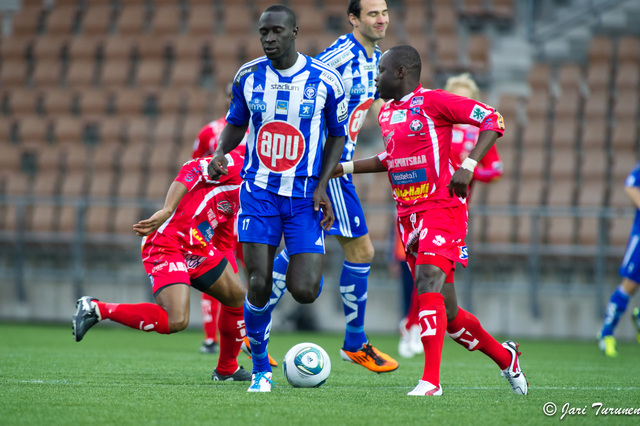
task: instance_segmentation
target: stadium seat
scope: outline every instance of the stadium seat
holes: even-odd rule
[[[62,36],[58,35],[48,35],[35,38],[32,47],[32,54],[36,61],[62,61],[62,53],[67,46],[70,38],[66,35]]]
[[[462,70],[461,62],[459,57],[460,45],[458,36],[455,34],[438,34],[435,41],[436,49],[436,56],[437,60],[436,65],[436,69],[440,72],[448,72],[455,73]]]
[[[12,34],[16,36],[32,35],[37,34],[44,15],[44,11],[41,1],[39,5],[33,3],[24,5],[18,10],[16,12],[11,21]]]
[[[178,88],[199,87],[203,69],[200,61],[187,62],[183,61],[184,62],[176,62],[172,68],[170,82],[170,86]]]
[[[582,132],[582,141],[581,145],[583,150],[592,150],[597,148],[601,151],[600,155],[604,155],[604,149],[606,145],[607,131],[607,124],[606,117],[602,115],[597,116],[593,115],[585,116],[584,126]]]
[[[151,35],[142,35],[138,37],[134,43],[138,60],[144,61],[149,60],[164,60],[166,56],[168,45],[168,39],[163,36],[149,34]]]
[[[9,114],[18,117],[28,115],[36,115],[40,113],[39,103],[41,102],[42,96],[42,91],[18,86],[11,88],[7,88],[3,95],[7,97],[7,101],[6,99]],[[8,138],[9,134],[7,132],[6,137]]]
[[[538,121],[546,118],[549,112],[550,106],[550,98],[548,92],[544,90],[533,90],[532,88],[532,93],[528,98],[526,102],[526,115],[529,121],[533,120]]]
[[[131,4],[123,3],[116,22],[116,33],[120,35],[129,36],[137,36],[145,32],[145,27],[149,21],[148,11],[145,5],[141,4]]]
[[[105,36],[108,34],[113,23],[113,8],[108,5],[89,4],[89,6],[83,16],[81,26],[81,33],[86,37]]]
[[[593,120],[597,121],[606,119],[609,106],[609,95],[608,91],[598,91],[594,92],[591,92],[589,96],[585,99],[584,112],[585,124],[589,124],[589,121]]]
[[[436,35],[437,39],[448,36],[451,37],[457,34],[457,30],[459,26],[458,17],[453,2],[440,2],[438,6],[433,10],[434,14],[432,22],[432,27]]]
[[[166,70],[165,61],[162,59],[147,59],[149,60],[144,60],[139,63],[135,72],[134,81],[135,86],[142,88],[156,88],[164,85]]]
[[[634,91],[638,92],[638,75],[640,75],[640,64],[636,63],[626,62],[619,65],[615,78],[615,87],[618,94]]]
[[[124,118],[116,116],[113,117],[103,118],[99,121],[99,130],[100,140],[99,145],[118,145],[125,141],[126,122]]]
[[[86,211],[85,222],[85,228],[87,233],[94,234],[106,234],[112,231],[113,217],[113,207],[106,205],[89,205]]]
[[[138,199],[144,196],[147,181],[144,171],[139,168],[123,168],[122,172],[118,173],[118,179],[115,196],[117,200],[128,199]]]
[[[612,74],[612,67],[610,62],[602,62],[588,65],[586,81],[590,96],[596,93],[608,92],[609,90]]]
[[[546,229],[547,236],[546,240],[549,244],[558,245],[556,244],[565,245],[570,245],[576,243],[578,224],[577,219],[573,217],[561,216],[552,216],[546,219],[548,226]]]
[[[133,230],[133,225],[145,218],[142,215],[141,209],[136,206],[119,206],[115,210],[114,215],[113,230],[116,234],[136,236]]]
[[[64,82],[64,86],[71,88],[81,88],[83,89],[91,87],[95,85],[97,72],[94,60],[86,59],[73,60],[69,66],[63,80]]]
[[[111,91],[98,88],[92,88],[88,89],[82,89],[77,92],[78,98],[78,108],[81,115],[87,118],[98,118],[102,119],[107,113],[110,102],[113,95]]]
[[[479,35],[471,35],[467,42],[467,47],[468,67],[473,72],[482,74],[490,72],[490,41],[487,35],[479,34]]]
[[[248,15],[246,7],[242,5],[232,4],[227,4],[222,11],[222,21],[224,33],[229,36],[237,36],[251,34],[256,34],[257,29],[252,20],[253,19],[246,19],[251,15]],[[238,19],[238,17],[243,17],[242,19]]]
[[[125,145],[131,144],[138,145],[142,145],[146,144],[152,140],[152,130],[153,122],[145,117],[130,117],[127,121],[124,133],[124,139]]]
[[[189,36],[202,37],[200,36],[212,37],[217,23],[216,15],[213,8],[209,5],[190,5],[188,12],[188,16],[186,26],[186,31]]]
[[[68,169],[65,174],[61,189],[61,196],[66,197],[77,197],[85,195],[87,193],[89,182],[88,175],[84,169]]]
[[[638,93],[633,90],[625,90],[618,93],[614,99],[613,117],[616,123],[620,123],[629,120],[634,120],[637,116],[639,106]]]
[[[78,16],[78,11],[77,7],[69,6],[56,5],[56,7],[50,9],[46,16],[45,25],[45,33],[48,36],[65,35],[70,35],[75,29]]]
[[[582,68],[578,65],[567,63],[559,66],[557,80],[562,95],[561,97],[572,95],[581,95],[583,90],[582,85]]]
[[[613,127],[613,130],[611,140],[611,149],[617,156],[619,152],[631,151],[635,146],[638,134],[637,133],[637,122],[633,119],[627,119],[625,120],[618,120]]]
[[[552,70],[550,65],[546,63],[535,62],[531,65],[529,73],[528,82],[533,97],[541,92],[548,93],[550,89],[550,84],[552,80]]]
[[[22,59],[11,59],[9,60],[3,61],[0,70],[0,87],[4,88],[25,86],[27,82],[28,72],[28,65],[26,61]]]
[[[18,121],[18,134],[21,142],[34,142],[43,143],[49,140],[50,123],[49,119],[37,116],[21,116]]]
[[[67,116],[73,114],[73,108],[76,96],[76,94],[68,90],[54,88],[43,91],[42,100],[42,106],[44,113],[50,117]]]
[[[47,88],[56,87],[61,85],[62,77],[62,72],[63,70],[61,61],[58,59],[45,59],[37,61],[31,80],[33,85],[36,87]]]
[[[135,45],[137,39],[133,36],[121,35],[111,35],[105,39],[103,49],[103,56],[106,63],[117,61],[120,63],[125,63],[127,66],[134,53]]]
[[[172,182],[178,174],[168,170],[161,171],[154,167],[150,169],[150,173],[146,190],[145,199],[164,201],[169,188]]]
[[[129,86],[130,74],[130,68],[128,62],[124,61],[111,61],[104,64],[100,79],[100,85],[104,88],[119,88]]]
[[[154,150],[163,145],[172,145],[183,142],[179,140],[182,128],[182,119],[177,115],[171,115],[165,114],[155,124],[153,127],[153,136]]]
[[[156,5],[153,15],[150,33],[157,36],[165,36],[171,34],[178,34],[181,29],[181,20],[182,14],[179,5],[176,4],[172,5]]]
[[[513,21],[515,17],[515,9],[514,0],[489,0],[489,8],[491,16],[499,23],[504,25],[509,23]]]
[[[60,116],[54,120],[54,140],[61,143],[67,143],[80,145],[80,144],[84,143],[84,135],[86,123],[82,118],[66,116]]]
[[[624,217],[626,218],[616,218],[611,220],[611,225],[609,231],[609,242],[611,246],[623,248],[627,246],[629,240],[629,236],[633,225],[633,218]]]
[[[188,95],[186,91],[179,88],[166,87],[158,92],[158,104],[160,115],[179,115],[185,113]]]
[[[578,121],[576,117],[569,117],[565,118],[559,117],[555,120],[551,135],[552,150],[563,149],[568,149],[566,148],[574,149],[578,141]]]
[[[640,39],[636,36],[622,36],[618,41],[616,57],[617,63],[620,65],[627,63],[636,64],[640,63]]]
[[[171,141],[164,141],[160,143],[156,142],[152,149],[150,150],[148,162],[149,166],[150,180],[152,175],[158,174],[163,175],[169,171],[173,172],[177,165],[176,158],[175,160],[176,144]]]
[[[92,199],[112,197],[115,195],[118,176],[118,174],[114,168],[97,168],[93,170],[90,178],[90,182],[87,195]]]
[[[614,47],[612,38],[608,36],[602,35],[593,37],[588,46],[587,55],[590,67],[601,64],[608,65],[612,63],[612,54],[614,51]]]
[[[142,141],[137,142],[131,142],[124,146],[124,149],[121,153],[119,164],[121,173],[127,173],[132,170],[140,170],[144,168],[147,163],[148,157],[150,153],[149,146]]]

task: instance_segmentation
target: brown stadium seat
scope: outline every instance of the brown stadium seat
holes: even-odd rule
[[[546,63],[541,63],[537,62],[531,65],[528,80],[528,82],[531,89],[531,93],[533,94],[541,92],[549,92],[550,88],[552,74],[552,70],[550,65]]]
[[[485,0],[461,0],[460,5],[460,12],[465,18],[470,19],[477,21],[487,18],[488,12],[487,5]]]
[[[550,108],[550,98],[548,92],[541,90],[536,90],[532,88],[532,91],[526,102],[526,113],[528,121],[535,120],[546,120],[546,118]]]
[[[612,67],[610,62],[602,62],[600,63],[590,64],[587,70],[587,86],[591,96],[595,93],[608,92],[612,74]]]
[[[75,100],[76,94],[66,89],[53,88],[43,91],[42,102],[43,111],[50,117],[65,116],[71,115]]]
[[[69,35],[73,32],[78,16],[78,7],[57,5],[47,13],[45,23],[45,34],[50,36],[61,35]]]
[[[35,116],[21,116],[18,121],[18,131],[21,142],[33,142],[44,143],[48,138],[48,134],[50,127],[50,120],[43,117]]]
[[[606,118],[608,110],[609,102],[609,91],[598,91],[596,92],[591,92],[589,96],[585,100],[584,111],[584,115],[587,125],[590,120],[601,120]]]
[[[629,240],[629,236],[633,225],[633,218],[625,217],[627,218],[616,218],[611,221],[611,226],[609,230],[609,242],[611,246],[618,247],[626,247]]]
[[[150,151],[148,163],[150,173],[163,173],[173,171],[176,165],[175,157],[176,145],[173,141],[166,141],[159,143],[158,140]]]
[[[319,17],[319,11],[317,8],[308,6],[304,7],[300,6],[293,9],[296,15],[296,20],[299,27],[300,33],[303,37],[313,37],[320,33],[324,33],[327,24]]]
[[[104,60],[108,63],[114,61],[124,62],[128,63],[132,56],[135,48],[137,39],[135,36],[123,35],[111,35],[104,40],[103,52]]]
[[[590,67],[599,64],[610,64],[612,61],[612,54],[614,51],[613,41],[611,37],[607,36],[594,36],[589,44],[587,55]]]
[[[188,95],[186,91],[179,88],[166,87],[158,92],[158,106],[161,115],[178,115],[183,113],[186,107],[187,99]]]
[[[60,151],[64,156],[64,160],[65,170],[70,171],[84,170],[88,168],[91,157],[93,152],[85,144],[62,141],[57,143]]]
[[[638,91],[638,77],[640,74],[640,64],[628,62],[629,63],[623,63],[619,65],[615,78],[615,88],[618,93],[622,93],[632,91]]]
[[[571,64],[564,64],[559,67],[557,78],[558,84],[563,97],[572,94],[580,94],[582,89],[581,87],[582,77],[582,70],[579,65]]]
[[[72,63],[79,60],[86,61],[94,61],[98,58],[98,53],[102,48],[105,37],[97,36],[85,36],[79,35],[79,36],[70,37],[68,45],[68,54],[70,62]]]
[[[131,144],[138,145],[144,145],[152,140],[152,130],[153,122],[144,117],[132,117],[127,120],[127,122],[124,133],[124,137],[125,145]]]
[[[106,36],[109,32],[113,17],[113,9],[109,5],[88,4],[88,8],[84,14],[81,25],[81,33],[85,36]]]
[[[7,98],[9,113],[14,116],[35,115],[39,113],[38,105],[42,97],[42,91],[18,86],[19,87],[8,88],[4,93]]]
[[[490,64],[490,41],[488,37],[482,33],[478,35],[473,35],[469,38],[467,46],[467,53],[469,61],[468,65],[471,71],[478,73],[485,73],[489,72]]]
[[[85,117],[90,118],[98,118],[102,119],[107,113],[108,107],[113,92],[99,88],[87,88],[77,91],[78,99],[78,107],[80,114]]]
[[[135,47],[139,60],[165,60],[168,43],[168,39],[161,35],[140,35],[135,42]]]
[[[179,88],[196,87],[200,86],[200,81],[202,74],[202,65],[200,61],[186,62],[177,62],[172,66],[170,81],[170,86]]]
[[[228,35],[244,35],[252,33],[257,34],[256,28],[251,19],[247,19],[248,16],[246,7],[241,5],[233,4],[228,4],[223,8],[222,13],[223,21],[222,21],[224,33]]]
[[[80,145],[84,143],[84,134],[87,123],[84,119],[78,117],[66,116],[62,116],[55,119],[54,126],[54,138],[57,142],[64,143],[75,144]]]
[[[37,33],[38,27],[43,17],[44,10],[40,1],[38,5],[33,3],[23,5],[16,13],[13,17],[11,22],[12,32],[13,35],[21,36],[26,35],[33,35]]]
[[[125,169],[120,173],[118,175],[118,179],[115,196],[119,199],[138,199],[145,195],[146,183],[146,177],[144,172],[138,168],[132,169]]]
[[[95,85],[97,72],[94,60],[88,60],[80,59],[72,62],[69,66],[65,77],[64,78],[64,86],[72,88],[87,88]]]
[[[582,132],[582,150],[589,150],[598,149],[604,153],[607,131],[607,123],[606,116],[601,115],[599,116],[591,116],[584,121],[584,126]]]
[[[123,146],[117,141],[101,141],[95,146],[92,158],[91,166],[93,170],[100,171],[112,171],[117,169],[120,156]]]
[[[573,149],[576,145],[578,133],[578,120],[574,117],[569,117],[565,118],[560,118],[556,119],[551,133],[552,150],[567,148]]]
[[[164,85],[165,69],[165,61],[162,59],[147,59],[149,60],[144,60],[139,63],[135,72],[135,86],[143,88],[158,88]]]
[[[623,152],[628,151],[634,148],[637,135],[637,122],[633,119],[627,119],[623,120],[618,120],[613,127],[611,142],[611,150],[618,156],[619,152]]]
[[[512,21],[515,17],[515,9],[514,0],[489,0],[489,8],[491,16],[495,19],[502,21]]]
[[[23,59],[8,59],[10,60],[3,61],[0,67],[0,87],[6,88],[9,87],[14,87],[25,86],[27,82],[28,70],[28,63]]]
[[[77,197],[85,195],[87,192],[89,182],[87,173],[84,168],[82,169],[68,169],[65,174],[61,189],[61,196],[66,197]]]
[[[99,205],[89,205],[86,211],[85,222],[85,228],[88,233],[93,234],[105,234],[111,232],[112,228],[111,225],[113,222],[113,209],[111,206]]]
[[[114,213],[113,231],[117,234],[134,236],[136,235],[133,229],[133,225],[145,218],[141,216],[141,209],[136,206],[126,206],[118,205]]]
[[[148,12],[146,6],[141,4],[131,4],[123,3],[116,22],[116,34],[122,35],[137,36],[143,33],[145,25],[148,21]]]
[[[100,139],[99,146],[106,145],[120,145],[125,139],[126,126],[127,124],[124,118],[117,116],[112,116],[101,118],[98,125],[99,141]]]
[[[625,90],[617,94],[614,100],[614,105],[613,116],[616,123],[628,120],[632,120],[636,118],[639,106],[638,93],[631,90]]]
[[[213,43],[217,42],[217,37],[211,36],[174,35],[167,37],[167,43],[171,53],[174,62],[179,63],[184,61],[191,62],[196,62],[201,61],[205,49],[211,50],[209,46]]]
[[[153,15],[150,33],[159,36],[164,36],[173,34],[177,34],[180,32],[181,18],[181,12],[180,7],[177,5],[156,5]]]
[[[626,63],[638,64],[640,61],[640,39],[636,36],[622,36],[618,42],[616,58],[619,65]]]
[[[180,146],[189,146],[189,151],[187,157],[181,157],[179,161],[185,161],[191,157],[193,145],[198,136],[201,129],[207,124],[217,118],[213,118],[205,117],[201,115],[197,116],[188,116],[183,123],[180,139]]]
[[[556,186],[556,183],[567,181],[574,182],[577,172],[579,157],[574,146],[553,146],[553,154],[551,157],[550,171],[552,180],[552,186]]]
[[[160,146],[169,145],[173,145],[176,143],[180,143],[179,140],[182,128],[182,119],[177,115],[163,115],[159,120],[158,119],[152,129],[153,133],[154,150]]]
[[[33,55],[36,61],[53,60],[61,61],[63,51],[69,43],[70,37],[66,35],[61,36],[59,35],[44,35],[34,39],[32,50]]]
[[[557,98],[555,103],[553,112],[556,119],[577,119],[580,103],[580,98],[577,91],[571,91],[562,94],[559,98]]]
[[[141,170],[146,166],[150,151],[149,146],[141,141],[142,142],[131,142],[125,146],[121,154],[119,162],[121,173],[126,173],[132,170]]]
[[[177,174],[169,170],[159,170],[154,167],[150,169],[150,174],[148,179],[148,183],[145,196],[147,199],[164,200],[171,184]]]
[[[90,183],[88,187],[88,196],[93,199],[100,198],[111,197],[115,195],[118,174],[114,168],[99,169],[97,168],[92,171],[90,178]]]
[[[576,217],[562,216],[552,216],[547,219],[546,223],[548,227],[546,230],[548,241],[547,239],[548,244],[557,245],[569,245],[574,244],[578,223]]]
[[[455,34],[445,34],[436,35],[436,42],[435,40],[437,64],[436,68],[441,71],[456,72],[460,71],[462,68],[459,56],[460,45],[458,36]]]
[[[613,158],[613,163],[612,174],[614,187],[617,185],[624,186],[624,181],[629,174],[638,162],[638,156],[634,149],[628,150],[621,150],[616,153]]]
[[[130,69],[128,61],[112,61],[107,63],[103,66],[99,84],[104,88],[118,88],[127,86],[130,78]]]
[[[202,36],[213,37],[214,31],[218,24],[214,9],[210,4],[200,5],[195,5],[191,4],[188,10],[188,16],[186,24],[186,31],[189,36],[194,36],[198,37]]]
[[[60,86],[62,79],[62,72],[63,70],[61,61],[58,59],[45,59],[37,61],[32,77],[32,84],[37,87],[47,88],[52,87]]]
[[[457,33],[457,29],[459,25],[457,13],[455,9],[455,5],[451,2],[442,2],[433,10],[434,14],[432,22],[432,26],[437,38],[445,36],[452,36]]]

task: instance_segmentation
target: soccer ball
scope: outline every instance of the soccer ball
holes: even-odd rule
[[[294,387],[309,388],[318,387],[325,383],[331,371],[331,361],[326,351],[317,344],[305,342],[295,345],[286,353],[283,364],[283,372],[288,382]]]

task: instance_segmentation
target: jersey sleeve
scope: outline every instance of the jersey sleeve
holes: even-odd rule
[[[504,134],[505,126],[503,117],[495,108],[469,98],[458,96],[439,89],[432,91],[433,98],[430,104],[441,116],[445,120],[453,124],[461,123],[468,124],[478,127],[480,131],[489,130],[497,132],[501,136]]]
[[[202,128],[198,135],[198,138],[194,141],[194,145],[192,153],[192,158],[199,158],[211,154],[209,151],[210,149],[210,141],[214,136],[212,126],[208,125]]]
[[[321,79],[327,87],[327,98],[324,108],[324,112],[328,130],[329,136],[346,136],[346,124],[348,116],[348,105],[342,80],[336,72],[327,70],[322,72]]]
[[[496,145],[493,145],[480,161],[478,165],[475,169],[473,178],[482,182],[489,182],[502,176],[503,172],[503,165],[497,149]]]
[[[256,70],[256,65],[241,68],[235,76],[232,87],[232,93],[229,110],[226,116],[227,122],[237,126],[243,126],[250,118],[250,112],[244,94],[243,88],[247,75]]]
[[[199,159],[195,159],[187,162],[183,165],[174,181],[181,182],[186,186],[188,191],[191,191],[196,184],[202,180],[203,176]]]
[[[388,162],[388,153],[385,151],[383,151],[377,154],[377,156],[378,158],[387,170],[389,169]]]

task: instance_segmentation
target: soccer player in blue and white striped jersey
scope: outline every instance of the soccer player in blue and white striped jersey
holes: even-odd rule
[[[269,304],[274,256],[283,234],[289,252],[290,264],[286,276],[287,288],[299,303],[313,303],[319,292],[324,252],[324,232],[330,229],[334,220],[332,205],[327,193],[327,185],[344,147],[348,114],[344,88],[340,75],[332,68],[315,59],[298,53],[294,47],[298,31],[294,13],[286,6],[272,5],[260,16],[259,33],[265,56],[243,65],[234,78],[230,110],[227,115],[227,124],[221,134],[219,144],[209,165],[212,179],[226,173],[226,154],[240,143],[248,126],[247,149],[242,174],[244,181],[240,193],[241,208],[238,215],[238,234],[243,250],[248,279],[248,291],[244,307],[245,322],[253,360],[253,376],[249,392],[270,392],[272,373],[266,352],[271,324]]]
[[[364,331],[365,310],[367,299],[367,287],[370,264],[374,256],[374,248],[370,239],[364,213],[350,174],[346,174],[340,178],[329,180],[329,195],[336,217],[335,222],[327,234],[335,235],[344,250],[346,259],[343,264],[340,280],[340,290],[343,302],[346,325],[344,343],[340,353],[343,359],[359,364],[375,372],[388,372],[397,369],[399,362],[370,345]],[[350,0],[347,13],[354,31],[339,38],[316,58],[338,71],[344,83],[348,104],[347,140],[340,161],[349,162],[353,158],[357,137],[368,112],[376,123],[379,110],[383,102],[378,96],[375,85],[381,53],[377,43],[384,38],[389,21],[387,5],[385,0]],[[284,292],[284,279],[288,266],[288,246],[275,260],[273,275],[274,284],[270,303],[272,310]]]

